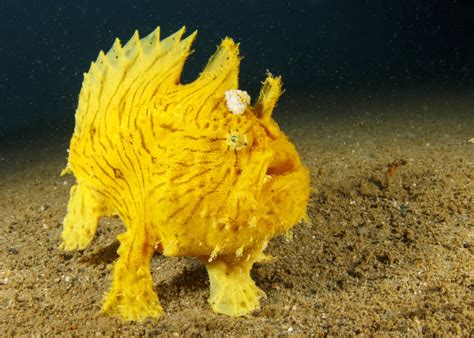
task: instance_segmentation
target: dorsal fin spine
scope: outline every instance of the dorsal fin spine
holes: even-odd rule
[[[160,30],[158,26],[151,34],[141,39],[137,30],[126,44],[122,45],[119,39],[115,39],[113,44],[107,54],[101,50],[95,62],[91,63],[90,69],[84,76],[84,80],[76,113],[76,133],[86,132],[93,128],[103,129],[106,125],[115,128],[123,123],[128,123],[146,112],[146,104],[151,101],[153,96],[165,95],[170,88],[179,84],[179,80],[184,62],[189,53],[196,31],[182,41],[181,39],[185,31],[185,26],[160,42]],[[133,119],[128,118],[129,114],[133,114]],[[139,92],[135,96],[133,92]]]
[[[151,53],[155,52],[159,47],[160,49],[160,27],[158,26],[154,31],[147,36],[142,39],[142,43],[143,51],[148,54]]]

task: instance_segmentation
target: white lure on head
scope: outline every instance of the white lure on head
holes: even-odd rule
[[[247,107],[250,103],[251,99],[249,95],[246,91],[232,89],[234,90],[227,90],[225,94],[227,108],[234,114],[240,115],[244,113]]]

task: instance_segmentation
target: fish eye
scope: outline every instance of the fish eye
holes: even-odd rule
[[[246,146],[247,144],[245,135],[244,135],[233,133],[232,135],[231,133],[228,139],[228,142],[231,148],[239,150],[240,149]]]

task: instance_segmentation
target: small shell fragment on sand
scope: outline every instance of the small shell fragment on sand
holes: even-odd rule
[[[467,143],[474,144],[474,137],[472,138],[467,141]]]

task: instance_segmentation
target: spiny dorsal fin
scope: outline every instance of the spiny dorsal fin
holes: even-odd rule
[[[181,38],[185,31],[185,27],[160,42],[160,29],[158,28],[146,37],[141,40],[137,31],[123,47],[117,38],[107,54],[101,51],[96,61],[92,63],[88,72],[84,74],[84,79],[76,115],[76,133],[81,133],[83,129],[98,128],[106,119],[108,125],[114,127],[127,122],[129,114],[140,114],[144,104],[150,101],[153,95],[157,96],[169,90],[169,86],[178,85],[184,63],[189,53],[192,42],[196,36],[195,32],[182,41]]]
[[[282,82],[280,76],[274,77],[271,73],[267,72],[267,76],[260,91],[259,97],[254,107],[254,112],[256,116],[264,120],[269,120],[272,114],[274,108],[279,98],[282,93]]]
[[[187,114],[184,118],[190,122],[197,119],[199,124],[200,120],[205,121],[213,116],[209,115],[213,110],[217,103],[224,100],[225,91],[238,88],[238,79],[240,62],[239,49],[239,45],[230,38],[226,37],[217,48],[216,52],[212,55],[204,69],[196,80],[179,88],[176,92],[172,92],[167,95],[167,99],[170,103],[170,107],[175,106],[192,104],[194,114]],[[185,102],[182,98],[192,94],[193,99]],[[178,111],[181,109],[174,109]]]

